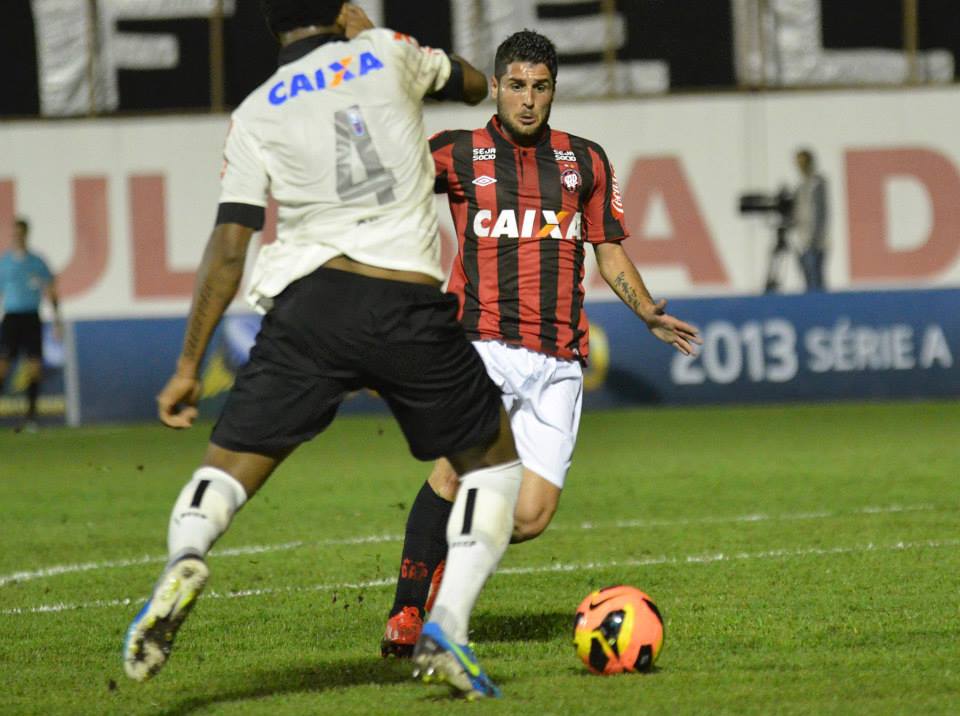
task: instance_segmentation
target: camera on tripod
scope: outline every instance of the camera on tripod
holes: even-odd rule
[[[787,233],[792,224],[794,196],[787,188],[783,187],[776,194],[754,193],[744,193],[739,197],[739,210],[741,214],[762,214],[770,216],[775,220],[773,224],[775,238],[769,259],[765,290],[768,294],[779,289],[779,276],[781,267],[788,252]]]
[[[781,188],[777,194],[750,193],[742,194],[739,200],[739,210],[741,214],[760,213],[777,214],[783,222],[789,224],[792,215],[794,202],[793,195],[785,188]]]

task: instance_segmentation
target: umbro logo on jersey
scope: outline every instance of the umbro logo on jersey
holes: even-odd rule
[[[486,175],[482,175],[473,180],[472,183],[478,186],[483,187],[488,186],[497,182],[497,179]]]
[[[473,162],[482,161],[490,161],[496,159],[496,148],[473,148]]]
[[[577,162],[577,158],[575,152],[569,151],[554,149],[555,160],[559,162]]]
[[[303,93],[338,87],[341,84],[364,76],[372,71],[382,69],[385,65],[371,52],[362,52],[355,65],[353,56],[348,56],[328,65],[328,69],[317,68],[312,76],[301,73],[293,74],[288,83],[283,79],[271,87],[268,98],[272,105],[279,106]]]

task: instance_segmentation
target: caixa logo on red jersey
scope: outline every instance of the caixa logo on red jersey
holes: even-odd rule
[[[501,210],[495,220],[491,210],[480,210],[476,213],[473,224],[474,233],[480,238],[506,238],[519,239],[523,238],[581,240],[582,212],[541,210],[525,210],[521,215],[515,210]]]

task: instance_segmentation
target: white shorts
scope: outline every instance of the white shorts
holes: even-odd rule
[[[504,406],[509,417],[518,452],[524,466],[562,489],[576,442],[582,405],[583,373],[579,362],[562,359],[498,341],[474,341],[473,345],[481,357],[491,378],[502,390]]]

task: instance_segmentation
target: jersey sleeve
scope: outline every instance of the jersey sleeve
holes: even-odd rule
[[[54,276],[45,260],[38,257],[37,262],[37,275],[47,284],[54,280]]]
[[[594,179],[593,187],[584,210],[584,219],[587,241],[593,244],[618,241],[630,237],[625,225],[622,196],[614,171],[603,149],[596,145],[589,147]]]
[[[403,66],[409,83],[406,89],[413,97],[419,100],[444,88],[451,76],[452,66],[450,58],[443,50],[427,47],[421,47],[413,37],[400,33],[392,33],[392,42]]]
[[[228,132],[224,153],[224,162],[221,174],[221,183],[220,204],[241,204],[259,207],[266,207],[270,181],[260,148],[255,138],[239,119],[234,117]]]
[[[430,137],[429,144],[435,168],[435,180],[434,193],[449,193],[451,186],[451,175],[453,171],[453,157],[454,135],[449,131],[442,131]]]

